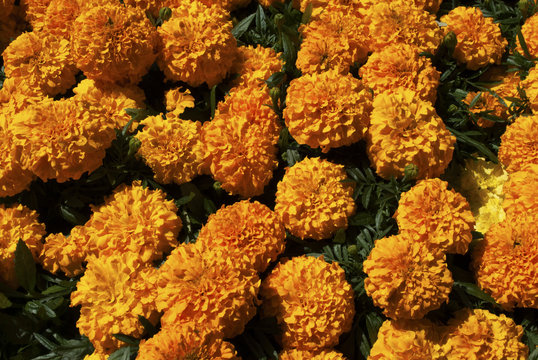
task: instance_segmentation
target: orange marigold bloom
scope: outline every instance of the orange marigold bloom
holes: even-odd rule
[[[478,285],[488,293],[507,310],[512,310],[514,306],[521,307],[538,308],[538,258],[538,228],[536,224],[537,217],[534,213],[525,218],[513,219],[508,219],[491,227],[485,235],[484,240],[479,242],[473,254],[473,264],[476,274]]]
[[[527,358],[528,352],[527,346],[520,341],[523,334],[523,330],[522,326],[518,325],[510,318],[503,314],[495,315],[486,310],[480,309],[462,309],[456,313],[454,318],[449,321],[449,330],[446,335],[446,341],[443,346],[445,355],[447,359],[494,359],[523,360]]]
[[[87,252],[86,247],[87,247],[86,236],[83,234],[86,228],[82,226],[75,226],[71,231],[70,235],[66,236],[61,233],[55,234],[49,234],[45,239],[45,243],[40,254],[40,262],[44,269],[52,273],[56,273],[62,271],[67,277],[73,277],[81,274],[84,270],[83,262],[86,261]]]
[[[423,56],[419,56],[419,50],[415,47],[411,45],[399,43],[395,43],[373,53],[368,59],[367,63],[358,70],[364,84],[368,87],[372,88],[375,94],[401,87],[413,90],[423,100],[435,103],[437,94],[437,88],[439,84],[440,74],[433,66],[430,59]]]
[[[200,168],[204,159],[204,155],[201,140],[201,123],[197,121],[183,120],[170,113],[166,120],[160,115],[148,117],[139,123],[144,126],[143,130],[137,133],[135,137],[140,140],[141,144],[137,154],[142,157],[144,161],[155,172],[155,180],[161,183],[166,184],[171,183],[182,184],[190,181],[200,173]]]
[[[420,319],[432,310],[438,309],[448,298],[453,283],[453,279],[445,261],[445,254],[440,251],[432,251],[422,242],[415,241],[413,235],[407,231],[400,234],[380,239],[375,241],[375,246],[363,264],[363,270],[368,276],[364,281],[366,293],[372,298],[375,305],[383,308],[385,315],[394,319]]]
[[[533,114],[538,114],[538,65],[530,69],[528,76],[524,79],[526,80],[521,81],[521,86],[525,91],[526,95],[529,100],[529,104]]]
[[[346,360],[346,358],[339,352],[332,350],[327,349],[315,351],[303,350],[293,349],[289,349],[281,352],[278,358],[281,360],[302,360],[306,359],[313,360]]]
[[[166,106],[166,110],[174,115],[178,117],[183,113],[186,108],[193,108],[195,105],[194,97],[191,94],[189,89],[183,90],[179,88],[175,88],[170,90],[165,93]]]
[[[372,6],[368,10],[367,19],[372,46],[371,50],[378,51],[394,43],[404,43],[414,45],[419,49],[419,52],[425,51],[434,53],[442,40],[443,34],[437,23],[434,15],[429,13],[421,8],[406,0],[398,0],[389,2],[380,2]]]
[[[75,67],[71,54],[69,41],[50,34],[40,34],[32,32],[26,32],[15,39],[5,50],[2,55],[4,60],[5,74],[7,77],[16,79],[16,81],[26,82],[27,86],[39,89],[46,95],[53,96],[64,92],[76,83],[75,76],[79,70]]]
[[[259,86],[273,74],[280,71],[283,65],[283,61],[279,57],[280,53],[276,53],[272,48],[266,48],[259,45],[255,47],[250,45],[239,47],[237,57],[230,71],[233,74],[238,74],[238,78],[233,81],[233,85],[248,88],[253,88]]]
[[[72,32],[73,23],[80,14],[86,9],[94,4],[83,2],[83,0],[72,0],[68,1],[62,0],[51,0],[45,11],[44,16],[36,21],[32,22],[33,32],[38,31],[46,33],[69,40]]]
[[[24,11],[26,19],[32,27],[36,27],[36,30],[40,30],[40,27],[44,20],[45,14],[48,6],[52,0],[21,0],[20,3]]]
[[[345,6],[334,6],[331,10],[321,13],[319,17],[307,24],[301,26],[299,30],[303,38],[300,49],[297,55],[297,67],[305,74],[321,73],[333,68],[343,75],[348,73],[351,66],[355,63],[362,63],[366,60],[368,53],[368,30],[361,19],[356,14]]]
[[[74,22],[71,37],[71,46],[76,65],[88,78],[99,81],[116,83],[121,85],[138,83],[154,61],[157,55],[156,49],[158,40],[156,31],[149,20],[141,10],[131,7],[126,7],[119,3],[111,4],[93,7],[82,13]]]
[[[93,352],[93,353],[84,357],[83,360],[107,360],[108,358],[108,354],[103,353],[96,351]]]
[[[535,13],[534,15],[526,19],[525,22],[521,28],[521,32],[525,40],[529,53],[532,57],[538,57],[538,13]],[[520,54],[524,55],[524,52],[522,48],[518,37],[517,42],[517,49]]]
[[[375,166],[377,174],[385,179],[389,179],[393,176],[397,178],[403,177],[405,166],[412,164],[418,168],[418,179],[438,177],[444,172],[452,158],[456,138],[447,130],[442,120],[436,113],[432,104],[419,99],[414,91],[407,89],[399,88],[390,93],[382,93],[376,96],[373,102],[373,109],[370,119],[370,126],[367,135],[367,150],[371,163]]]
[[[8,78],[3,81],[3,86],[0,90],[0,113],[6,114],[6,118],[10,124],[14,116],[31,105],[40,104],[43,100],[48,98],[38,89],[31,87],[25,82],[15,78]]]
[[[347,229],[348,218],[355,213],[356,205],[352,197],[354,186],[350,183],[341,182],[347,177],[343,166],[318,158],[307,158],[286,169],[285,177],[277,184],[275,211],[286,228],[294,235],[303,239],[308,238],[319,240],[330,238],[338,229]]]
[[[223,206],[215,213],[210,215],[206,223],[201,229],[196,242],[201,243],[209,248],[218,247],[237,250],[248,257],[253,267],[259,272],[263,272],[272,261],[276,260],[277,256],[285,250],[285,232],[284,227],[280,222],[275,213],[266,206],[256,201],[252,203],[244,199],[229,206]]]
[[[441,339],[441,329],[436,326],[430,321],[426,319],[416,320],[408,320],[404,319],[398,320],[391,320],[389,319],[384,321],[378,332],[377,339],[373,345],[368,358],[370,360],[389,360],[396,359],[419,360],[429,359],[434,360],[441,360],[443,359],[440,347]]]
[[[190,326],[180,326],[176,328],[171,328],[163,329],[158,333],[148,340],[142,340],[139,347],[138,355],[136,360],[162,360],[175,359],[179,360],[202,359],[227,360],[240,360],[233,345],[211,334],[197,331],[199,330]]]
[[[503,38],[498,24],[494,23],[492,18],[485,17],[478,7],[469,7],[459,6],[450,11],[448,14],[441,17],[441,21],[448,25],[446,29],[455,33],[457,38],[457,43],[453,55],[456,60],[461,63],[465,63],[467,68],[471,70],[476,70],[489,64],[500,64],[501,58],[507,45],[507,41]]]
[[[147,14],[151,14],[156,19],[159,15],[159,10],[165,6],[169,6],[170,1],[160,0],[124,0],[124,3],[128,6],[136,7],[142,10]]]
[[[506,213],[508,218],[513,218],[524,217],[530,214],[538,213],[538,188],[537,184],[538,174],[538,164],[531,164],[524,170],[511,173],[508,180],[503,186],[504,200],[502,206]]]
[[[344,75],[339,74],[335,68],[319,74],[307,74],[291,81],[287,91],[286,104],[283,114],[286,124],[290,133],[299,144],[306,144],[313,148],[321,148],[323,152],[327,152],[332,148],[353,144],[363,138],[368,128],[372,106],[372,94],[361,82],[350,74]]]
[[[139,314],[155,324],[157,323],[158,315],[155,309],[155,289],[156,269],[149,267],[143,267],[135,262],[132,254],[125,253],[99,258],[92,257],[88,263],[86,271],[77,284],[77,288],[71,295],[71,306],[81,305],[80,316],[76,324],[79,331],[90,339],[96,351],[100,353],[109,354],[125,344],[112,335],[120,333],[138,338],[143,335],[144,329],[138,318]]]
[[[7,207],[0,203],[0,282],[4,283],[11,287],[16,288],[18,283],[15,271],[15,252],[19,238],[24,242],[31,252],[36,262],[42,247],[41,239],[45,234],[45,225],[38,221],[38,214],[34,211],[20,204]]]
[[[55,178],[58,182],[63,182],[73,179],[77,180],[86,172],[90,173],[102,165],[106,150],[110,145],[115,136],[113,128],[107,125],[104,118],[96,116],[80,106],[71,98],[57,101],[45,100],[39,104],[34,105],[15,115],[13,119],[12,128],[16,144],[22,147],[21,161],[24,167],[30,170],[44,181]]]
[[[324,261],[322,257],[318,258],[306,256],[299,256],[278,264],[268,277],[263,281],[260,293],[263,300],[262,306],[263,316],[275,316],[282,329],[282,342],[284,349],[295,348],[302,350],[318,350],[334,346],[338,343],[339,336],[351,329],[355,312],[353,290],[345,278],[345,271],[335,262],[330,264]]]
[[[104,257],[120,253],[129,253],[137,262],[146,263],[161,259],[164,253],[169,251],[177,245],[177,236],[182,227],[181,218],[176,214],[177,208],[173,201],[165,199],[165,194],[160,190],[152,190],[141,186],[138,181],[129,186],[122,184],[115,189],[113,194],[106,198],[104,204],[97,206],[92,206],[93,214],[85,225],[85,230],[81,235],[87,238],[79,240],[87,243],[87,252],[98,257]]]
[[[496,96],[489,92],[486,91],[482,92],[469,92],[466,97],[463,101],[469,107],[469,111],[475,114],[478,118],[476,122],[477,125],[483,128],[491,127],[495,125],[495,122],[480,116],[480,113],[488,111],[492,115],[504,118],[508,118],[508,108],[504,106]],[[471,107],[471,103],[474,101],[476,102]],[[477,100],[474,99],[479,96]]]
[[[228,74],[236,57],[237,49],[237,43],[231,32],[233,26],[231,22],[227,11],[216,5],[209,7],[198,1],[182,2],[177,6],[173,8],[171,18],[158,29],[161,43],[160,52],[157,62],[168,80],[185,82],[190,85],[195,87],[205,83],[211,87],[221,82]]]
[[[538,138],[538,114],[530,116],[520,116],[511,124],[507,126],[505,133],[501,137],[501,144],[499,148],[499,159],[505,167],[508,172],[511,173],[524,170],[532,164],[538,165],[538,148],[537,144]]]
[[[251,267],[249,259],[240,253],[232,252],[223,248],[208,248],[195,244],[181,244],[173,251],[159,270],[158,291],[156,302],[158,310],[164,312],[161,322],[163,329],[180,325],[191,324],[202,332],[215,332],[225,338],[231,338],[243,332],[245,324],[256,314],[257,297],[260,281],[255,270]]]
[[[471,231],[474,227],[474,219],[468,202],[462,195],[452,190],[447,189],[448,183],[437,178],[420,181],[408,191],[402,194],[397,209],[393,217],[397,220],[399,230],[410,232],[417,235],[418,241],[425,241],[427,246],[446,253],[465,254],[472,239]]]

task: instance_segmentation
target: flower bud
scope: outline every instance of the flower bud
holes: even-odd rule
[[[404,170],[404,174],[407,179],[415,179],[418,174],[418,167],[414,164],[409,164],[405,166]]]
[[[453,53],[455,48],[457,44],[457,37],[455,33],[451,31],[447,33],[443,39],[442,44],[447,50],[450,55]]]

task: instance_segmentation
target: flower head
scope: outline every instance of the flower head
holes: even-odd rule
[[[183,113],[186,108],[193,108],[195,105],[194,98],[188,89],[183,90],[179,88],[175,88],[170,90],[165,93],[166,106],[166,110],[171,113],[178,117]]]
[[[504,200],[502,206],[508,218],[514,219],[520,217],[525,217],[530,214],[538,213],[538,187],[536,184],[538,177],[538,164],[531,164],[524,170],[511,173],[508,180],[503,186]]]
[[[166,5],[170,1],[158,0],[124,0],[124,2],[127,6],[131,6],[139,9],[144,11],[146,14],[150,14],[156,18],[159,16],[159,10]]]
[[[535,13],[534,15],[526,19],[525,22],[521,28],[521,33],[524,39],[530,55],[533,57],[538,57],[538,39],[536,35],[538,32],[538,13]],[[520,54],[525,54],[518,38],[517,45],[517,49]]]
[[[341,353],[334,350],[329,350],[327,349],[315,351],[305,350],[292,349],[288,349],[283,351],[279,354],[279,360],[301,360],[305,359],[314,360],[345,360],[346,358]]]
[[[412,234],[407,231],[400,234],[376,240],[375,246],[363,264],[363,270],[368,276],[364,281],[366,292],[372,298],[375,305],[383,308],[385,315],[393,319],[420,319],[430,311],[439,308],[443,302],[448,301],[448,297],[452,287],[453,279],[445,261],[445,254],[440,251],[432,251],[422,242],[416,242]]]
[[[319,158],[306,158],[286,170],[284,177],[277,185],[275,211],[286,228],[294,235],[302,239],[309,238],[320,240],[328,238],[334,234],[338,229],[347,228],[347,219],[356,211],[356,206],[352,197],[353,187],[350,183],[341,182],[347,178],[344,167]]]
[[[280,71],[283,65],[283,61],[279,57],[280,54],[275,52],[272,48],[266,48],[259,45],[255,47],[248,45],[250,46],[243,46],[238,48],[237,58],[232,67],[229,73],[235,73],[240,76],[233,82],[234,86],[249,88],[257,87],[264,83],[272,74]]]
[[[268,277],[262,283],[261,295],[263,300],[262,309],[264,316],[275,316],[282,329],[282,344],[285,349],[294,348],[301,350],[318,350],[336,345],[340,335],[350,330],[355,312],[353,297],[353,291],[345,278],[345,271],[336,263],[327,263],[321,258],[299,256],[278,264]]]
[[[529,100],[529,104],[533,114],[538,114],[538,66],[534,66],[536,67],[531,68],[525,80],[521,81],[521,86],[525,91],[526,96]]]
[[[507,126],[505,133],[501,137],[501,144],[499,148],[499,159],[503,164],[509,173],[526,170],[531,164],[538,165],[538,114],[530,116],[520,116],[511,124]]]
[[[321,147],[322,151],[326,152],[333,148],[352,144],[362,139],[366,132],[369,124],[369,117],[372,107],[372,97],[370,91],[364,87],[360,80],[350,75],[341,75],[335,70],[329,70],[320,74],[307,74],[291,81],[286,98],[286,107],[283,113],[285,121],[290,133],[299,144],[306,144],[313,148]]]
[[[75,226],[71,231],[69,236],[66,236],[61,233],[55,234],[49,234],[46,238],[39,259],[44,269],[52,273],[56,273],[60,271],[64,272],[69,277],[73,277],[78,275],[84,271],[83,261],[86,262],[87,253],[86,246],[87,248],[86,237],[83,233],[86,229],[84,226]]]

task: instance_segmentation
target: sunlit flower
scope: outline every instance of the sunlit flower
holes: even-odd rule
[[[461,63],[465,63],[467,68],[471,70],[476,70],[489,64],[499,64],[508,42],[503,38],[498,24],[494,23],[492,18],[484,16],[479,7],[468,7],[460,6],[451,10],[448,14],[441,17],[440,21],[447,24],[447,31],[455,32],[457,39],[457,43],[453,55],[456,60]]]
[[[233,81],[234,86],[251,87],[255,87],[260,85],[274,73],[281,71],[283,63],[279,56],[280,54],[275,52],[272,48],[266,48],[259,45],[255,47],[249,45],[239,47],[237,57],[230,71],[233,74],[238,74],[238,78]]]
[[[175,88],[170,90],[165,93],[166,106],[166,110],[171,113],[178,117],[183,113],[186,108],[193,108],[195,105],[194,97],[191,95],[190,90],[186,89]]]
[[[87,247],[86,238],[82,233],[87,229],[82,226],[75,226],[71,231],[69,236],[66,236],[61,233],[55,234],[49,234],[46,238],[39,259],[44,269],[52,273],[57,273],[61,270],[67,277],[73,277],[78,275],[84,271],[83,262],[86,261],[87,252],[86,247]]]
[[[83,360],[107,360],[109,355],[101,352],[95,351],[93,353],[84,357]]]
[[[386,180],[393,176],[397,178],[403,177],[405,167],[410,164],[415,165],[418,169],[417,179],[437,177],[444,172],[452,158],[456,138],[447,130],[442,120],[436,113],[432,104],[419,99],[414,91],[407,89],[400,88],[387,93],[376,94],[370,119],[370,126],[367,135],[367,150],[371,163],[375,166],[377,174]]]
[[[368,128],[372,106],[372,96],[370,92],[361,82],[350,74],[346,75],[341,75],[334,69],[319,74],[305,75],[291,81],[286,98],[286,107],[283,112],[284,119],[291,135],[300,144],[306,144],[313,148],[321,148],[323,152],[327,152],[332,148],[353,144],[363,138]]]
[[[68,1],[62,0],[51,0],[45,11],[44,16],[36,21],[32,22],[33,32],[38,31],[49,34],[69,40],[72,32],[73,24],[77,17],[90,6],[91,0],[89,3],[82,0],[72,0]]]
[[[521,33],[524,39],[530,55],[533,57],[538,57],[538,13],[535,13],[534,15],[526,19],[525,22],[521,28]],[[520,54],[524,55],[523,47],[522,48],[518,37],[517,42],[517,49]]]
[[[260,281],[255,270],[251,266],[248,258],[240,253],[231,252],[222,248],[207,248],[198,244],[181,244],[173,251],[159,270],[158,293],[156,302],[158,310],[164,312],[161,322],[163,329],[180,325],[191,324],[202,332],[209,332],[214,331],[225,338],[230,338],[242,333],[246,324],[256,314],[257,297]]]
[[[313,351],[307,350],[289,349],[281,352],[278,358],[281,360],[302,360],[306,359],[313,360],[347,360],[341,353],[334,350],[323,350]]]
[[[318,158],[307,158],[286,169],[285,177],[277,184],[275,211],[286,228],[294,235],[303,239],[308,238],[319,240],[330,238],[338,229],[346,229],[349,217],[355,213],[356,206],[352,196],[354,186],[350,183],[341,182],[347,177],[343,166]]]
[[[531,68],[525,80],[521,81],[521,86],[525,91],[526,96],[529,100],[529,104],[533,114],[538,114],[538,66],[534,66],[536,67]]]
[[[37,260],[42,247],[41,239],[45,234],[45,225],[38,221],[38,214],[34,211],[22,205],[15,205],[8,207],[0,203],[0,281],[14,288],[18,286],[17,277],[15,271],[15,252],[19,238],[24,242],[31,252],[35,260]]]
[[[253,267],[259,272],[263,272],[272,261],[276,260],[277,256],[284,251],[285,243],[285,233],[284,228],[273,211],[266,206],[256,201],[252,202],[244,200],[222,208],[215,213],[210,215],[206,223],[201,229],[197,239],[197,243],[202,243],[209,248],[218,247],[238,250],[249,258]]]
[[[375,246],[363,264],[363,270],[368,276],[364,281],[366,293],[372,298],[375,305],[382,308],[385,315],[394,319],[420,319],[430,311],[438,308],[447,300],[453,284],[453,279],[445,261],[445,254],[440,251],[433,252],[422,242],[416,242],[412,234],[405,231],[400,234],[376,240]]]
[[[399,230],[416,234],[418,241],[426,241],[427,247],[447,253],[465,254],[472,239],[471,231],[474,227],[474,219],[468,202],[462,195],[452,190],[447,189],[448,183],[437,178],[420,181],[407,192],[402,193],[394,217],[397,221]]]
[[[198,86],[204,83],[211,87],[221,82],[228,74],[236,57],[237,49],[236,41],[231,33],[232,27],[227,11],[216,5],[209,7],[198,1],[183,2],[172,9],[172,17],[158,29],[161,43],[160,52],[157,62],[168,80],[185,82],[192,86]]]
[[[77,289],[71,293],[71,306],[81,305],[80,316],[76,324],[81,334],[88,337],[97,352],[109,354],[124,344],[112,335],[120,333],[138,338],[143,335],[144,329],[137,316],[143,316],[155,325],[157,321],[157,313],[155,309],[155,292],[156,268],[139,266],[133,259],[133,254],[125,253],[99,258],[92,257],[88,263],[86,271],[77,284]]]
[[[407,44],[395,43],[375,52],[369,57],[367,62],[358,70],[364,84],[373,89],[374,94],[382,93],[399,87],[403,87],[415,91],[420,98],[431,103],[435,103],[439,83],[440,73],[434,68],[430,59],[419,55],[419,50],[415,47]]]
[[[515,120],[512,124],[508,125],[505,132],[501,137],[501,144],[499,148],[499,159],[503,164],[509,173],[525,170],[529,165],[533,164],[538,165],[538,148],[537,144],[538,138],[538,114],[530,116],[521,116]]]
[[[261,291],[263,316],[275,316],[282,329],[282,342],[284,349],[295,348],[302,350],[319,350],[337,345],[340,335],[351,329],[355,311],[352,288],[346,280],[344,270],[335,262],[329,264],[321,258],[305,256],[298,256],[279,264],[263,282]]]
[[[126,7],[119,3],[115,4],[111,3],[105,5],[93,7],[82,13],[74,22],[71,37],[71,44],[72,54],[77,66],[88,78],[100,81],[116,83],[121,85],[138,83],[154,61],[157,55],[156,49],[158,40],[156,31],[142,10],[131,7]]]
[[[522,360],[527,359],[529,349],[521,341],[523,334],[523,329],[520,325],[516,325],[512,319],[503,314],[498,316],[491,313],[487,310],[479,309],[463,309],[458,311],[453,319],[449,320],[449,330],[446,335],[447,340],[444,345],[444,352],[447,359],[499,359]]]
[[[513,218],[524,217],[528,214],[538,213],[538,188],[537,184],[538,174],[538,164],[531,164],[524,170],[511,173],[508,180],[503,186],[504,200],[502,205],[507,215],[507,218]]]
[[[170,1],[160,0],[124,0],[124,3],[128,6],[136,7],[142,10],[147,14],[151,14],[156,19],[159,15],[159,10],[166,5]]]

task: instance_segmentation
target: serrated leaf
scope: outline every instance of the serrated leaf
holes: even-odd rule
[[[12,304],[8,297],[4,294],[5,293],[0,292],[0,309],[6,309],[12,306]]]
[[[19,239],[16,247],[15,254],[15,271],[17,279],[20,285],[25,289],[30,292],[34,290],[36,283],[36,266],[31,252],[26,245],[22,239]]]
[[[237,22],[236,26],[231,31],[233,36],[237,39],[239,39],[248,29],[255,18],[256,14],[254,13],[241,20],[238,24]]]

